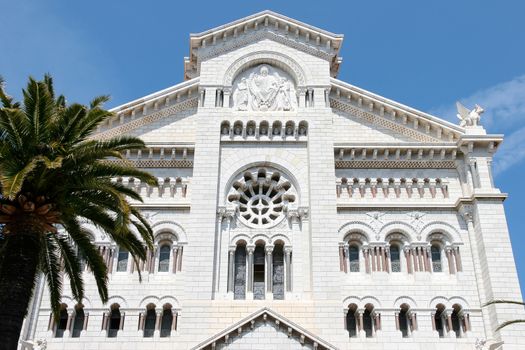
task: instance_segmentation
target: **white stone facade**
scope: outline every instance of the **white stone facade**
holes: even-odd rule
[[[156,246],[146,263],[135,267],[101,231],[87,225],[110,268],[110,301],[103,306],[89,272],[85,272],[86,299],[82,301],[84,320],[76,316],[80,309],[65,288],[63,325],[51,321],[46,288],[38,288],[22,339],[46,339],[48,349],[427,349],[474,349],[477,339],[504,340],[503,349],[524,349],[523,327],[517,325],[494,331],[505,320],[524,317],[523,309],[509,305],[480,307],[490,299],[522,300],[503,207],[505,196],[494,186],[491,173],[491,159],[502,139],[501,135],[487,135],[481,127],[460,127],[337,80],[342,37],[267,11],[203,33],[192,34],[183,83],[116,108],[116,116],[93,137],[104,138],[124,134],[140,136],[148,145],[148,150],[126,154],[131,161],[159,177],[159,188],[152,188],[133,179],[116,179],[140,192],[146,201],[140,206],[154,229]],[[112,318],[112,310],[119,308],[120,320]]]

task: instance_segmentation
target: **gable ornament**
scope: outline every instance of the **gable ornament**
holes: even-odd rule
[[[271,67],[267,65],[260,65],[247,76],[241,77],[239,81],[235,84],[233,94],[234,109],[241,111],[292,111],[297,109],[297,98],[294,83]]]
[[[474,127],[479,125],[480,123],[481,114],[485,111],[483,108],[476,104],[474,108],[471,111],[458,101],[456,102],[457,112],[458,110],[457,116],[460,121],[460,127]]]

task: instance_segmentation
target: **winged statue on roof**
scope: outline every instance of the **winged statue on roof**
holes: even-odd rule
[[[457,116],[460,120],[460,126],[462,127],[477,126],[480,121],[480,117],[484,110],[483,108],[476,104],[474,108],[470,110],[458,101],[456,102],[457,112],[458,110]]]

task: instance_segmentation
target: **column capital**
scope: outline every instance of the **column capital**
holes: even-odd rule
[[[248,254],[251,254],[249,255],[253,254],[256,247],[255,245],[250,245],[246,246],[246,247]]]
[[[473,223],[474,219],[474,210],[473,205],[467,204],[462,204],[459,208],[458,212],[460,214],[467,224],[469,223]]]
[[[266,254],[270,255],[271,254],[272,254],[274,247],[275,246],[270,244],[265,246],[265,250]]]
[[[290,246],[285,246],[284,249],[285,254],[289,255],[289,253],[290,255],[292,251],[292,247]]]
[[[235,252],[237,248],[237,246],[229,246],[228,250],[229,252],[229,254],[235,254]]]

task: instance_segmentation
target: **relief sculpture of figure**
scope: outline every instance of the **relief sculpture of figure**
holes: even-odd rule
[[[234,105],[236,106],[237,110],[241,110],[244,111],[248,109],[248,96],[249,98],[248,89],[248,85],[246,80],[247,79],[243,77],[239,83],[238,82],[237,87],[235,90],[233,94]]]
[[[275,72],[271,74],[268,66],[264,65],[258,69],[258,72],[253,72],[247,77],[242,77],[239,83],[236,85],[234,93],[234,105],[236,110],[269,111],[289,111],[293,110],[297,107],[295,87],[291,81]]]

